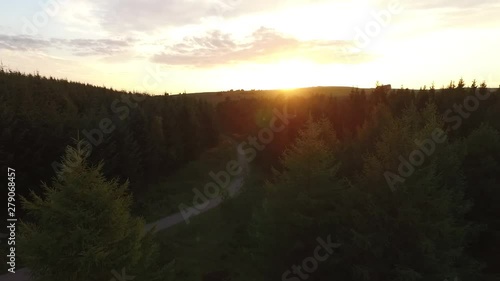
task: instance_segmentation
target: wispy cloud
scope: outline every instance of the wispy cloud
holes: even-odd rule
[[[92,14],[104,29],[112,31],[121,31],[125,32],[136,31],[146,32],[167,27],[175,27],[202,23],[204,19],[215,17],[229,19],[238,17],[243,15],[246,16],[262,12],[268,12],[282,8],[293,6],[322,2],[326,2],[328,0],[277,0],[273,1],[263,0],[246,1],[240,0],[110,0],[106,1],[96,0],[78,0],[83,1],[92,6]]]
[[[242,40],[236,40],[229,34],[218,31],[212,31],[202,36],[198,36],[186,37],[182,42],[168,46],[165,49],[162,53],[156,55],[151,59],[155,62],[172,65],[193,65],[203,67],[243,62],[251,61],[256,62],[266,62],[277,60],[297,58],[308,59],[320,63],[342,62],[347,54],[345,50],[352,45],[350,41],[336,40],[328,41],[318,40],[302,41],[292,37],[280,33],[270,28],[261,27],[248,37]]]
[[[116,0],[106,1],[86,0],[93,5],[93,14],[104,29],[112,31],[150,31],[161,28],[175,26],[180,26],[198,23],[204,18],[215,16],[221,16],[228,12],[237,8],[241,0],[202,0],[198,1],[188,0],[143,0],[139,1],[135,0]]]
[[[0,34],[0,49],[6,49],[16,51],[34,51],[47,50],[52,48],[68,50],[74,55],[79,56],[95,56],[110,55],[125,51],[133,45],[134,41],[133,39],[63,39],[57,38],[43,39],[22,35],[4,35]]]

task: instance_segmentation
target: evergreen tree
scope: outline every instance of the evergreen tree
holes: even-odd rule
[[[348,192],[344,201],[346,205],[342,210],[341,237],[349,251],[343,252],[343,260],[341,264],[351,275],[346,277],[353,280],[442,280],[459,275],[466,279],[477,273],[477,264],[466,257],[463,252],[469,229],[463,218],[468,205],[463,198],[464,182],[460,167],[463,158],[462,147],[449,144],[446,140],[441,144],[434,142],[433,147],[427,143],[428,153],[419,152],[423,157],[412,159],[422,147],[420,143],[432,137],[434,131],[443,127],[434,105],[429,105],[420,112],[413,106],[406,110],[401,118],[395,118],[387,123],[376,146],[376,151],[366,157],[363,171],[359,179]],[[406,174],[402,175],[398,170],[400,165],[405,165]],[[395,171],[388,177],[390,171]]]
[[[469,135],[466,140],[467,148],[467,153],[463,165],[468,185],[466,191],[467,197],[473,201],[473,207],[468,217],[472,222],[483,225],[483,231],[477,236],[474,244],[470,250],[475,257],[486,262],[487,266],[486,271],[493,272],[500,275],[500,255],[498,251],[500,244],[500,206],[497,201],[500,196],[500,132],[488,125],[484,124]]]
[[[130,276],[137,276],[141,280],[157,280],[151,274],[165,273],[165,270],[154,266],[155,245],[152,240],[152,233],[145,233],[143,219],[131,217],[130,210],[132,199],[127,193],[127,184],[119,185],[116,180],[106,180],[101,172],[102,164],[91,168],[86,162],[86,151],[81,148],[81,142],[74,148],[69,146],[62,161],[62,170],[53,181],[51,186],[44,185],[44,197],[32,193],[32,199],[22,198],[23,205],[32,220],[22,222],[20,232],[20,249],[23,262],[31,271],[35,279],[41,281],[65,280],[78,281],[100,281],[113,279],[113,271],[120,273],[125,272]]]
[[[337,141],[328,121],[324,120],[315,122],[309,119],[304,130],[300,131],[296,141],[283,155],[281,162],[283,171],[275,171],[275,181],[267,183],[268,192],[264,201],[262,211],[255,214],[254,235],[258,247],[252,252],[257,253],[256,258],[263,267],[257,269],[271,279],[280,278],[286,269],[308,257],[317,245],[316,237],[330,235],[326,226],[332,218],[329,214],[335,210],[336,195],[343,187],[343,183],[335,177],[339,165],[332,156]]]

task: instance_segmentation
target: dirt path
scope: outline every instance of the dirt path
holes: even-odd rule
[[[238,161],[243,171],[240,175],[232,179],[228,187],[227,187],[230,197],[233,197],[237,195],[243,185],[245,176],[248,174],[248,164],[243,155],[236,152],[238,159]],[[168,216],[157,221],[146,225],[145,229],[149,230],[155,226],[156,226],[156,231],[160,231],[168,228],[177,224],[181,223],[185,220],[180,212],[175,214]],[[195,207],[200,213],[196,215],[199,215],[217,206],[222,203],[223,199],[219,196],[215,198],[210,200],[209,205],[203,208],[199,207]]]

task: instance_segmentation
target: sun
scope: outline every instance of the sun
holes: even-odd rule
[[[272,63],[266,66],[267,69],[263,69],[262,73],[258,75],[260,79],[257,83],[258,87],[264,89],[281,89],[288,90],[302,87],[313,86],[315,77],[314,63],[303,59],[290,59],[286,60],[282,60],[275,63]]]

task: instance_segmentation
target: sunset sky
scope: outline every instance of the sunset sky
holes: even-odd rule
[[[500,2],[496,0],[351,1],[295,0],[105,0],[25,0],[0,2],[0,60],[11,69],[72,80],[120,89],[163,93],[218,91],[233,89],[265,89],[316,86],[348,86],[371,87],[377,82],[414,88],[434,83],[438,87],[462,77],[469,83],[475,78],[497,87],[500,83]]]

